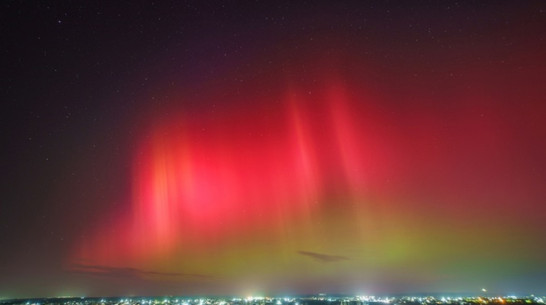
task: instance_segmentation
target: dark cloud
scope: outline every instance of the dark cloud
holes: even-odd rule
[[[332,262],[336,262],[345,260],[349,260],[349,258],[344,256],[335,255],[331,255],[313,252],[307,251],[298,251],[299,254],[310,257],[318,261],[328,263]]]
[[[97,265],[73,264],[69,267],[69,272],[77,273],[94,275],[112,277],[135,278],[143,279],[144,278],[197,278],[205,279],[210,277],[209,275],[185,273],[167,272],[153,271],[127,267],[116,267]]]

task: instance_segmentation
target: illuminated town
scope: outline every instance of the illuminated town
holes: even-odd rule
[[[345,296],[321,294],[313,296],[287,297],[272,297],[250,296],[245,298],[233,297],[176,297],[172,296],[162,297],[115,297],[103,298],[89,297],[68,297],[33,299],[2,300],[0,304],[47,305],[387,305],[432,305],[436,304],[465,305],[474,305],[493,304],[497,305],[510,304],[545,304],[546,296],[537,296],[533,295],[527,296],[446,296]]]

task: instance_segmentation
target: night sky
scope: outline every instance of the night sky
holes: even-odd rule
[[[2,137],[0,217],[0,298],[41,296],[190,295],[272,295],[318,293],[481,293],[482,287],[494,294],[546,294],[546,1],[329,1],[193,1],[157,2],[125,1],[1,1],[0,85]]]

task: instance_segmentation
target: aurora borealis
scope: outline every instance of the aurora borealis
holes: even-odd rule
[[[546,36],[546,6],[543,2],[349,3],[260,2],[256,3],[66,4],[5,2],[2,11],[7,13],[5,84],[7,146],[5,150],[0,240],[5,247],[0,260],[0,297],[76,295],[231,295],[331,293],[479,293],[484,286],[494,293],[544,293],[546,281],[546,120]]]

